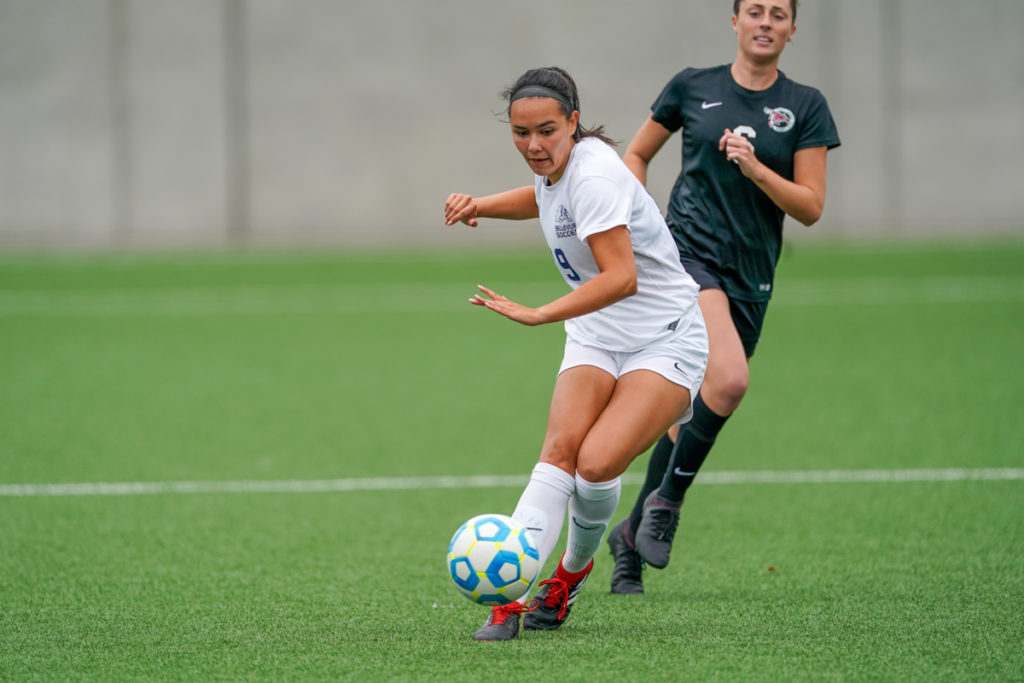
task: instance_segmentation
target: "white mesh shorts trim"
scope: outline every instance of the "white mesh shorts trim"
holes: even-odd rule
[[[656,372],[671,382],[687,388],[691,395],[691,405],[704,378],[708,355],[708,344],[706,328],[702,316],[696,314],[676,336],[640,350],[628,352],[611,351],[597,347],[586,345],[567,339],[559,374],[570,368],[585,365],[594,366],[607,372],[617,379],[626,373],[641,369]],[[692,405],[677,422],[681,423],[689,421],[692,415]]]

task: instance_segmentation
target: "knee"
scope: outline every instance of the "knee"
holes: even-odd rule
[[[550,464],[571,474],[576,471],[579,446],[570,439],[554,435],[545,440],[539,461]]]
[[[731,414],[740,404],[749,388],[749,372],[747,366],[744,365],[723,369],[713,377],[707,378],[701,392],[704,402],[714,411],[724,415]]]
[[[576,472],[578,476],[588,482],[597,483],[610,481],[621,474],[618,469],[610,459],[597,459],[584,457],[580,457],[577,466]]]

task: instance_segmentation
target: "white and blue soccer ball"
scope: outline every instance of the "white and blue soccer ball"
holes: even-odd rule
[[[526,593],[541,569],[538,549],[528,529],[508,516],[497,514],[486,514],[473,517],[460,526],[451,539],[447,554],[447,567],[454,584],[463,595],[477,603],[489,606],[508,604],[515,601]]]

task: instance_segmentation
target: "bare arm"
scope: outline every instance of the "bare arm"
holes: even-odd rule
[[[640,182],[646,186],[647,180],[647,170],[650,162],[673,133],[650,117],[649,117],[642,125],[628,146],[623,156],[623,161]]]
[[[596,311],[637,293],[637,276],[629,230],[623,225],[588,237],[588,243],[600,270],[598,275],[571,292],[538,308],[530,308],[512,301],[483,286],[479,288],[488,298],[478,294],[469,301],[476,305],[484,306],[517,322],[531,326],[562,321]]]
[[[826,188],[826,163],[827,147],[800,148],[794,155],[794,180],[790,181],[776,173],[759,161],[749,140],[726,129],[719,143],[719,149],[725,152],[728,159],[736,162],[745,176],[749,178],[785,212],[805,225],[810,226],[820,218],[824,207]]]
[[[470,195],[455,193],[451,194],[445,204],[445,225],[450,226],[460,221],[473,227],[478,225],[477,217],[523,220],[524,219],[537,218],[539,214],[534,187],[525,186],[519,188],[475,199]]]

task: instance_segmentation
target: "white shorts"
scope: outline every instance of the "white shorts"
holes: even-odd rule
[[[690,323],[673,338],[637,351],[619,352],[586,345],[567,339],[559,374],[570,368],[583,365],[594,366],[607,372],[617,379],[628,372],[642,369],[656,372],[670,381],[689,390],[691,397],[691,405],[677,423],[688,422],[692,415],[692,404],[703,381],[708,357],[708,339],[703,317],[699,314],[692,317]]]

